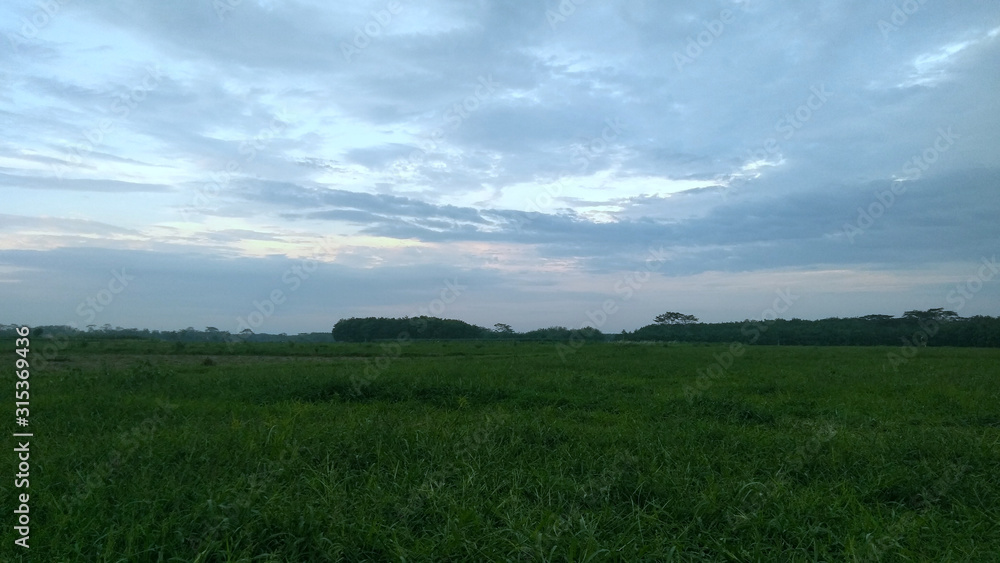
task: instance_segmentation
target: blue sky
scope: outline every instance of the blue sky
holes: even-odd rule
[[[241,0],[47,2],[5,2],[0,9],[0,289],[0,322],[235,330],[251,316],[256,332],[326,331],[342,317],[434,314],[488,326],[502,321],[520,330],[556,325],[618,331],[648,324],[658,312],[681,311],[708,321],[760,319],[783,291],[797,296],[781,317],[818,318],[946,307],[964,316],[1000,313],[1000,278],[988,266],[1000,248],[1000,9],[994,1],[867,1],[770,2],[538,1],[328,2]]]

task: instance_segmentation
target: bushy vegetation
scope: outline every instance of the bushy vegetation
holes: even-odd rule
[[[491,329],[456,320],[424,316],[396,318],[374,317],[340,319],[329,333],[255,334],[250,329],[236,335],[210,326],[202,331],[190,327],[177,331],[155,331],[105,326],[84,331],[64,326],[35,327],[32,333],[62,340],[86,340],[93,341],[127,339],[192,343],[224,342],[231,348],[243,344],[290,342],[299,344],[425,340],[510,340],[582,343],[619,340],[638,341],[731,343],[773,345],[848,346],[955,346],[1000,347],[1000,317],[978,316],[963,318],[952,312],[938,308],[925,311],[908,311],[900,317],[874,315],[852,318],[831,318],[818,320],[786,319],[747,320],[739,322],[701,323],[694,316],[671,312],[655,316],[657,323],[617,334],[605,334],[590,326],[573,329],[559,326],[516,332],[509,325],[498,323]],[[0,337],[13,335],[15,325],[0,325]]]
[[[568,328],[556,326],[542,329],[538,329],[519,334],[511,335],[511,338],[518,338],[526,340],[564,342],[562,341],[584,342],[598,342],[610,339],[598,330],[591,327],[585,327],[580,329],[572,330]]]
[[[863,346],[911,344],[915,346],[957,346],[1000,347],[1000,318],[985,316],[960,318],[938,308],[927,311],[911,311],[899,318],[883,315],[872,315],[856,318],[832,318],[812,321],[799,319],[716,323],[652,324],[622,335],[623,339],[637,341],[715,342],[744,342],[749,344]]]
[[[394,318],[375,317],[342,319],[335,324],[332,331],[334,339],[341,342],[366,342],[380,340],[442,339],[474,339],[483,337],[490,331],[485,328],[469,324],[459,320],[445,319],[423,316],[418,317]]]
[[[256,334],[249,330],[235,334],[212,327],[201,330],[190,327],[178,330],[157,330],[116,327],[107,324],[102,326],[90,325],[84,330],[64,325],[45,325],[32,327],[32,333],[37,338],[99,341],[128,339],[191,343],[198,342],[252,343],[296,342],[301,343],[334,342],[330,332],[289,334]],[[11,337],[19,325],[15,324],[6,325],[0,324],[0,337]]]
[[[32,561],[621,561],[991,561],[1000,550],[1000,403],[997,392],[1000,350],[925,348],[894,371],[885,364],[890,348],[747,347],[733,358],[729,347],[622,343],[584,344],[561,358],[552,342],[410,342],[357,394],[350,378],[384,355],[381,344],[191,344],[174,354],[172,344],[136,340],[69,345],[32,378]],[[29,560],[8,541],[0,549],[1,561]]]
[[[392,318],[376,317],[342,319],[335,324],[332,331],[334,339],[339,342],[368,342],[384,340],[407,341],[411,339],[418,340],[516,340],[543,341],[588,341],[592,342],[608,340],[608,337],[595,328],[590,327],[574,330],[564,327],[556,326],[519,333],[512,330],[509,326],[499,323],[492,330],[457,320],[421,316],[417,317]]]

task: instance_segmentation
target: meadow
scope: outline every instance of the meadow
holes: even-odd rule
[[[560,357],[554,344],[518,342],[413,342],[388,357],[380,344],[186,344],[127,341],[75,342],[32,376],[32,531],[30,552],[13,548],[9,525],[0,560],[13,561],[318,561],[998,561],[1000,536],[1000,350],[927,347],[895,370],[885,359],[895,348],[754,346],[728,363],[724,345],[589,343]],[[374,376],[358,389],[356,377],[381,356]],[[14,495],[8,484],[3,495],[7,507]]]

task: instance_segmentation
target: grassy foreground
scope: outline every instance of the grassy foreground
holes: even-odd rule
[[[553,345],[517,343],[413,343],[383,361],[383,370],[356,396],[349,379],[384,351],[377,345],[256,346],[250,355],[226,355],[224,347],[144,349],[139,345],[72,347],[32,377],[31,561],[605,561],[997,561],[1000,536],[1000,350],[927,348],[894,371],[885,358],[890,348],[754,347],[729,362],[723,346],[589,344],[561,359]],[[23,549],[14,549],[9,508],[0,561],[28,560]],[[10,484],[4,486],[4,507],[14,501]]]

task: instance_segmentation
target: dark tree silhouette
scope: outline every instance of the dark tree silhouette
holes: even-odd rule
[[[698,318],[692,315],[688,315],[676,312],[667,312],[654,317],[657,324],[665,325],[684,324],[698,323]]]

